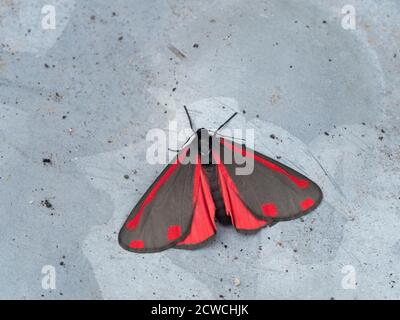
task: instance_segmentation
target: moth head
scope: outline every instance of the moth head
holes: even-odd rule
[[[204,156],[208,155],[210,151],[209,140],[210,137],[209,132],[208,130],[204,128],[201,128],[196,131],[199,143],[199,150],[202,156]]]

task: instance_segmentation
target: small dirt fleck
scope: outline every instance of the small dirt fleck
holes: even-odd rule
[[[329,133],[325,131],[324,134],[327,136],[329,136]]]
[[[199,46],[199,44],[195,43],[193,44],[193,48],[198,48]]]
[[[53,207],[53,206],[48,199],[43,200],[41,201],[41,205],[46,207],[47,208],[52,209]]]
[[[129,175],[125,174],[124,177],[125,179],[129,179]]]
[[[275,134],[271,134],[270,137],[272,139],[276,139],[277,138]]]
[[[43,158],[42,161],[44,165],[51,165],[52,164],[52,160],[48,158]]]

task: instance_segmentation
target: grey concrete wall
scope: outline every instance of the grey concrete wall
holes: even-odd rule
[[[313,298],[331,299],[400,298],[399,283],[400,238],[399,203],[400,34],[398,1],[350,1],[356,10],[356,30],[343,30],[341,9],[348,1],[303,1],[297,0],[243,1],[135,1],[13,0],[0,3],[0,298],[46,299],[73,298],[214,298],[218,299]],[[325,197],[320,207],[302,220],[282,223],[251,236],[240,235],[230,228],[220,227],[216,239],[205,248],[195,251],[169,250],[158,254],[138,255],[126,252],[117,245],[117,234],[129,211],[164,166],[146,164],[146,133],[153,128],[168,128],[169,121],[177,120],[180,129],[187,126],[182,104],[189,106],[197,126],[214,128],[235,110],[241,113],[230,126],[238,128],[255,128],[256,149],[270,156],[280,156],[282,161],[306,174],[322,187]],[[49,3],[56,8],[56,30],[43,30],[41,8]],[[42,289],[42,268],[47,265],[54,266],[56,273],[56,289]],[[356,286],[348,289],[345,281],[355,273]],[[43,158],[51,158],[51,164],[43,163]],[[280,139],[268,138],[272,133]]]

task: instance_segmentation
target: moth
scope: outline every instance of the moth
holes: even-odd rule
[[[217,223],[232,225],[239,233],[253,233],[279,222],[298,218],[315,209],[323,199],[322,192],[318,185],[300,173],[275,160],[248,148],[242,143],[227,139],[218,133],[237,113],[234,114],[214,132],[203,128],[194,131],[192,120],[186,107],[184,108],[193,132],[183,147],[177,151],[176,157],[169,163],[132,210],[119,233],[119,243],[124,249],[139,253],[157,252],[171,248],[195,249],[202,246],[215,236],[217,229]],[[237,174],[249,160],[252,164],[252,170],[244,174]]]

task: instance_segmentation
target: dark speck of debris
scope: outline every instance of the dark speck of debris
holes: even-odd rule
[[[124,40],[123,39],[123,36],[121,36],[117,39],[120,41]]]
[[[68,116],[64,115],[63,114],[62,119],[66,119],[67,117]]]
[[[43,158],[42,161],[44,165],[50,164],[51,166],[52,162],[51,159],[47,158]]]
[[[256,114],[256,118],[259,118],[259,116],[260,115]]]
[[[272,134],[270,136],[271,139],[276,139],[277,138],[276,135]]]
[[[243,110],[242,113],[245,114],[246,114],[246,110]]]
[[[49,201],[50,200],[44,199],[46,200],[42,200],[41,203],[42,206],[46,206],[45,207],[50,209],[54,207],[53,206]]]
[[[95,17],[97,16],[93,15],[89,18],[93,21],[97,18]]]
[[[45,63],[45,65],[44,63],[45,68],[49,68],[50,66],[49,65]]]
[[[383,129],[381,129],[381,133],[385,133],[385,130]]]
[[[324,134],[327,136],[329,136],[329,133],[325,131]]]
[[[175,87],[171,90],[174,92],[175,92],[177,88]]]
[[[125,179],[129,179],[129,175],[125,174],[124,177]]]
[[[59,264],[60,266],[64,266],[65,264],[62,260]]]
[[[193,44],[193,48],[198,48],[199,46],[199,44],[195,43]]]
[[[322,21],[323,24],[327,24],[327,21],[325,20]]]
[[[383,136],[380,136],[379,139],[381,142],[383,140]]]
[[[361,124],[365,126],[367,124],[365,122],[361,122],[363,123]]]
[[[292,65],[289,66],[291,70],[293,67]]]

